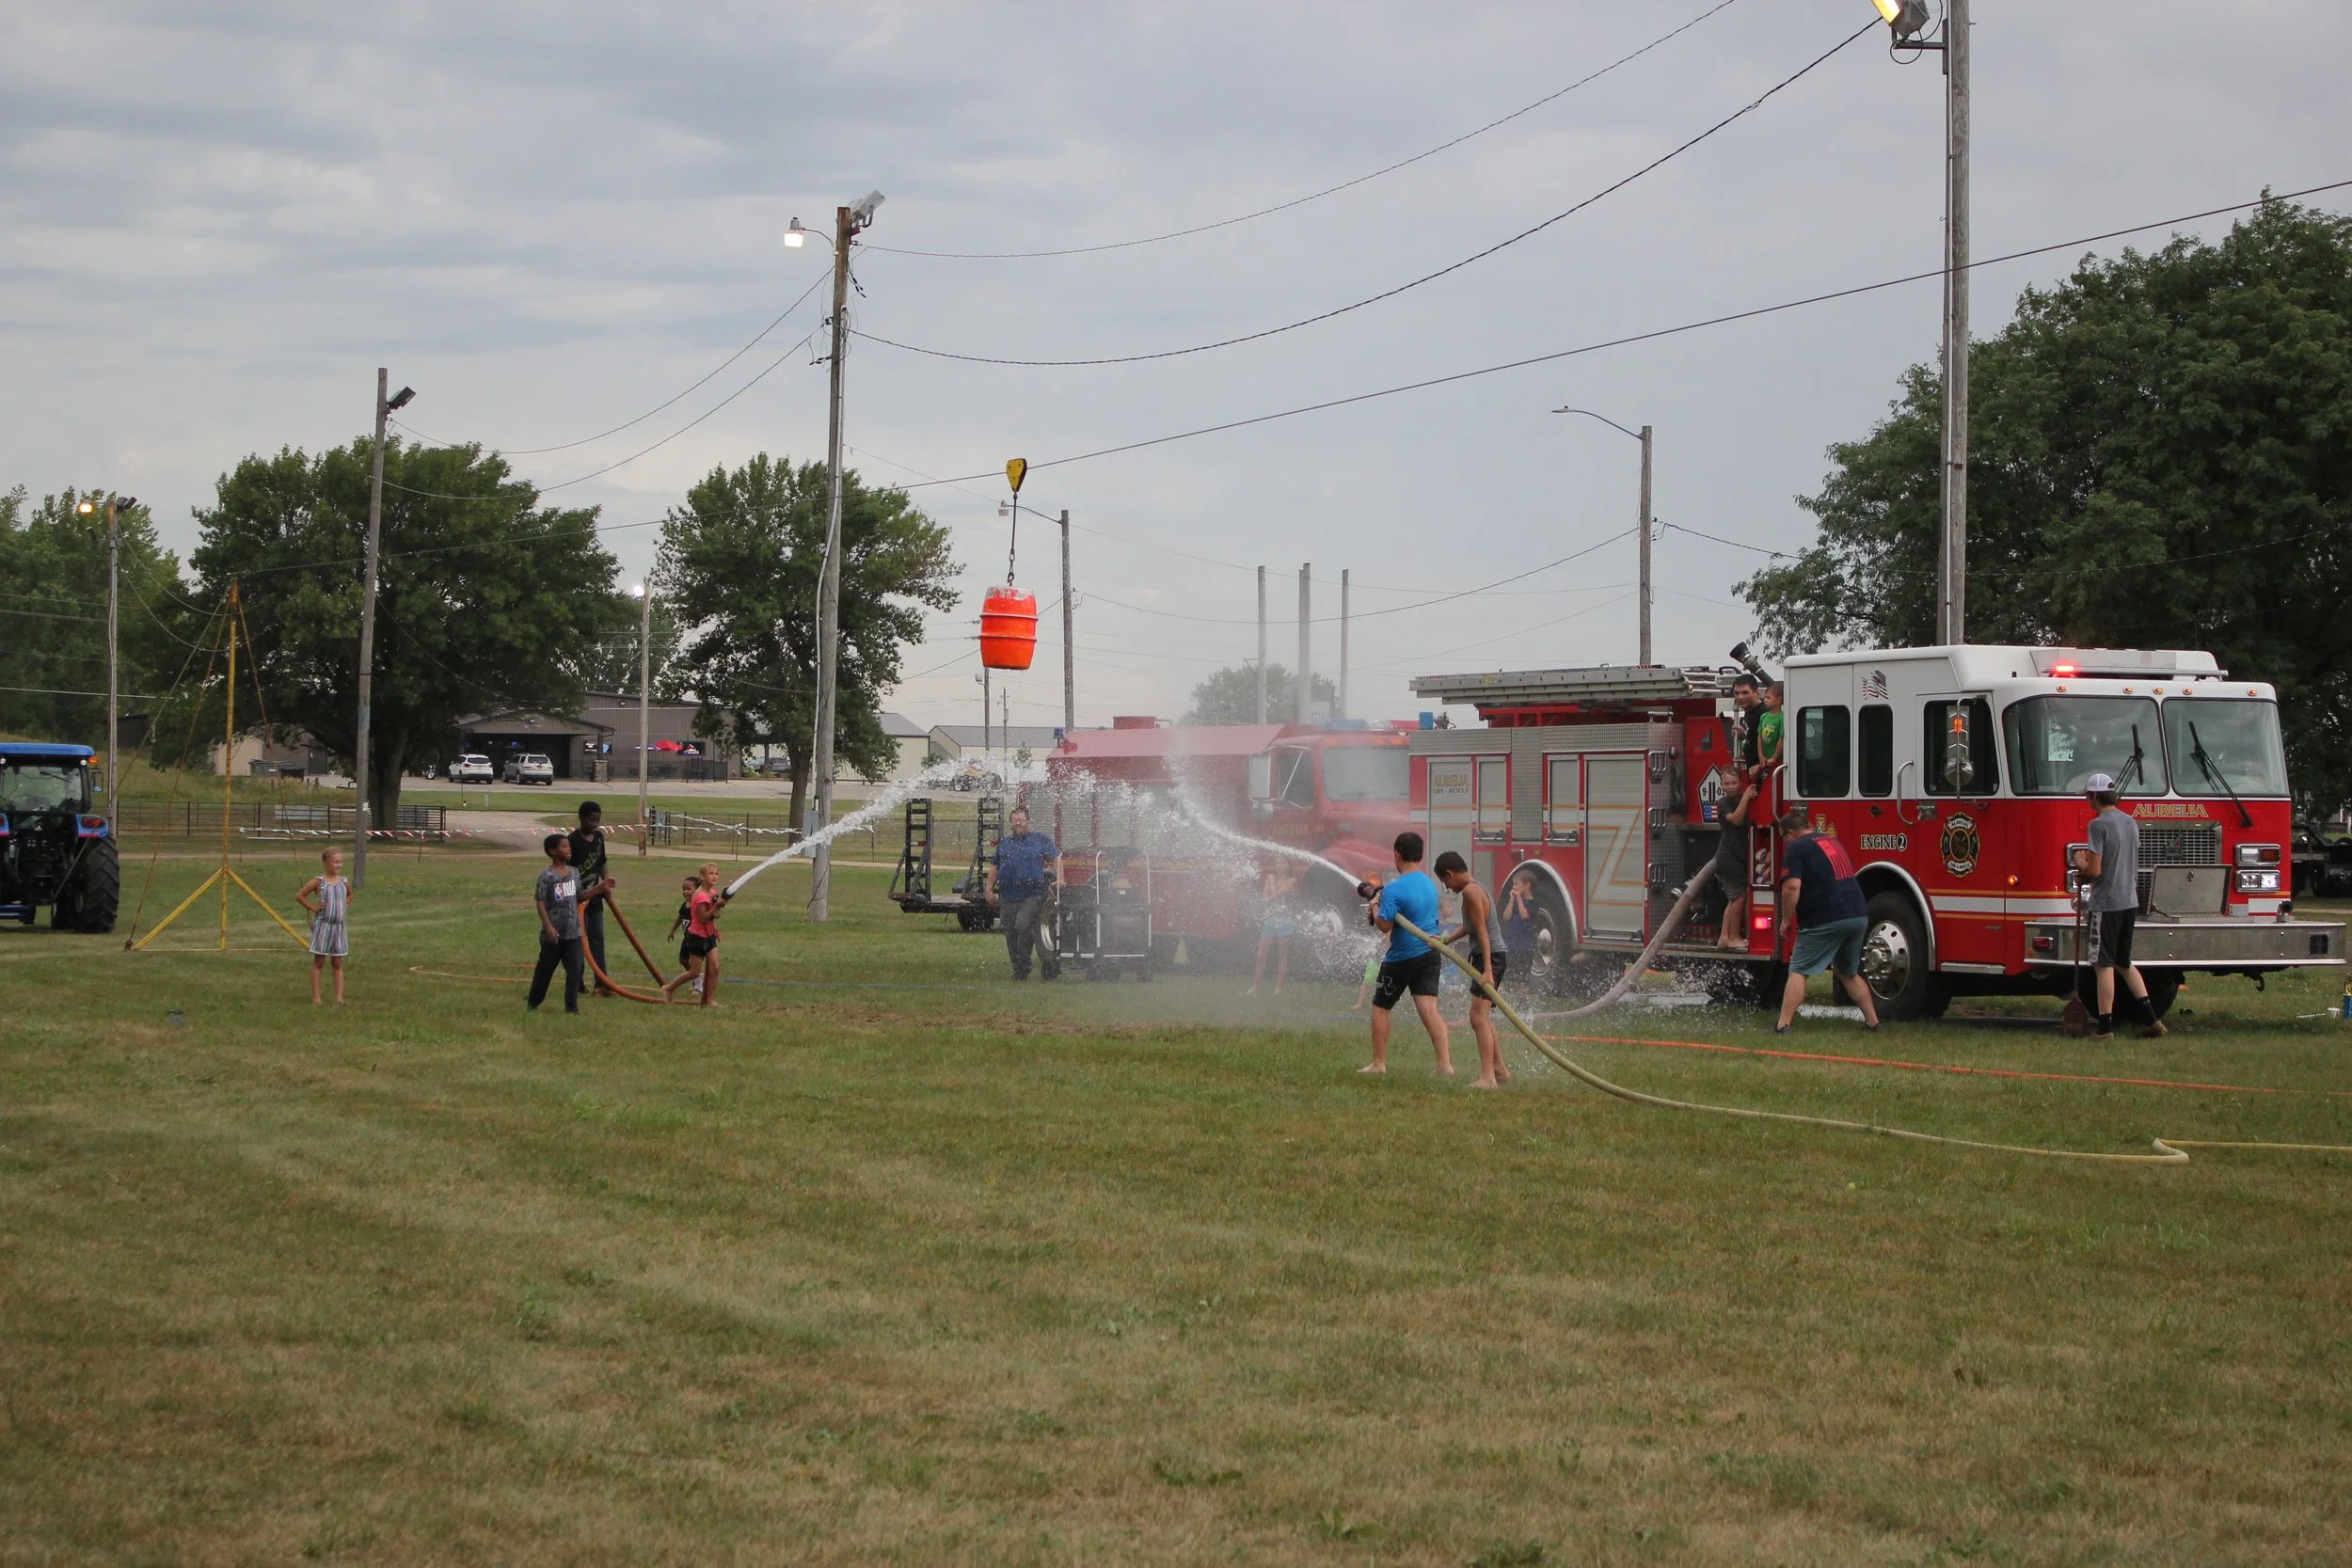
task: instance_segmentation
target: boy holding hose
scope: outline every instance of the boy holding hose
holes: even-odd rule
[[[1422,834],[1409,831],[1399,834],[1392,845],[1396,876],[1375,891],[1370,883],[1359,884],[1359,896],[1377,899],[1368,915],[1373,926],[1388,937],[1387,958],[1380,970],[1371,1015],[1372,1061],[1359,1072],[1383,1075],[1388,1070],[1388,1049],[1393,1006],[1408,990],[1413,996],[1415,1009],[1435,1048],[1439,1073],[1452,1077],[1449,1037],[1438,1002],[1443,959],[1433,948],[1396,922],[1400,916],[1423,932],[1434,932],[1439,925],[1438,885],[1421,867],[1425,847]]]

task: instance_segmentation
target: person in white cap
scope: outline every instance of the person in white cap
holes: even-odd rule
[[[2142,1038],[2162,1038],[2168,1032],[2149,1003],[2144,979],[2131,959],[2138,900],[2137,885],[2139,832],[2136,820],[2119,809],[2117,782],[2109,773],[2095,772],[2085,783],[2086,795],[2096,812],[2088,828],[2089,847],[2074,850],[2073,862],[2087,884],[2091,962],[2094,968],[2097,1008],[2091,1037],[2109,1040],[2114,1037],[2119,971]]]

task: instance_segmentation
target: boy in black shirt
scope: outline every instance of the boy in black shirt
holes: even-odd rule
[[[607,874],[607,841],[601,826],[601,804],[590,800],[579,806],[579,826],[567,835],[571,868],[578,874],[581,896],[580,911],[586,954],[594,962],[596,972],[595,995],[615,995],[602,977],[608,973],[604,937],[604,914],[610,894],[616,884]]]

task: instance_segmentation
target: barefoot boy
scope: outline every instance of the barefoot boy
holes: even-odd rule
[[[312,916],[310,950],[313,958],[312,977],[313,1005],[321,1004],[322,969],[331,961],[334,980],[334,1000],[340,1006],[345,1003],[343,962],[348,951],[347,923],[350,885],[342,874],[342,856],[339,849],[328,848],[322,853],[323,875],[309,880],[296,894],[297,902]]]
[[[1428,944],[1395,923],[1400,915],[1423,931],[1434,931],[1439,924],[1439,895],[1437,884],[1421,867],[1425,844],[1420,832],[1401,832],[1393,843],[1393,862],[1398,874],[1380,889],[1370,918],[1374,927],[1388,937],[1387,959],[1381,966],[1371,1015],[1372,1060],[1360,1072],[1386,1073],[1392,1006],[1409,990],[1417,1012],[1433,1043],[1440,1074],[1453,1075],[1447,1029],[1438,1006],[1442,959]]]
[[[1462,927],[1445,937],[1449,946],[1469,939],[1471,947],[1469,957],[1491,990],[1499,990],[1506,971],[1507,955],[1496,939],[1494,908],[1486,891],[1471,878],[1462,856],[1451,849],[1439,855],[1434,867],[1438,883],[1461,899]],[[1472,1087],[1493,1088],[1511,1078],[1502,1061],[1489,990],[1473,987],[1468,1020],[1479,1053],[1481,1071]]]

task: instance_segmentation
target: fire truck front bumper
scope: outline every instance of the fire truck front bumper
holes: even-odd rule
[[[2136,967],[2192,970],[2252,970],[2342,966],[2345,961],[2344,922],[2255,918],[2177,919],[2143,916],[2135,928],[2132,958]],[[2029,966],[2071,965],[2089,960],[2076,947],[2083,932],[2074,921],[2044,920],[2026,924],[2026,960]]]

